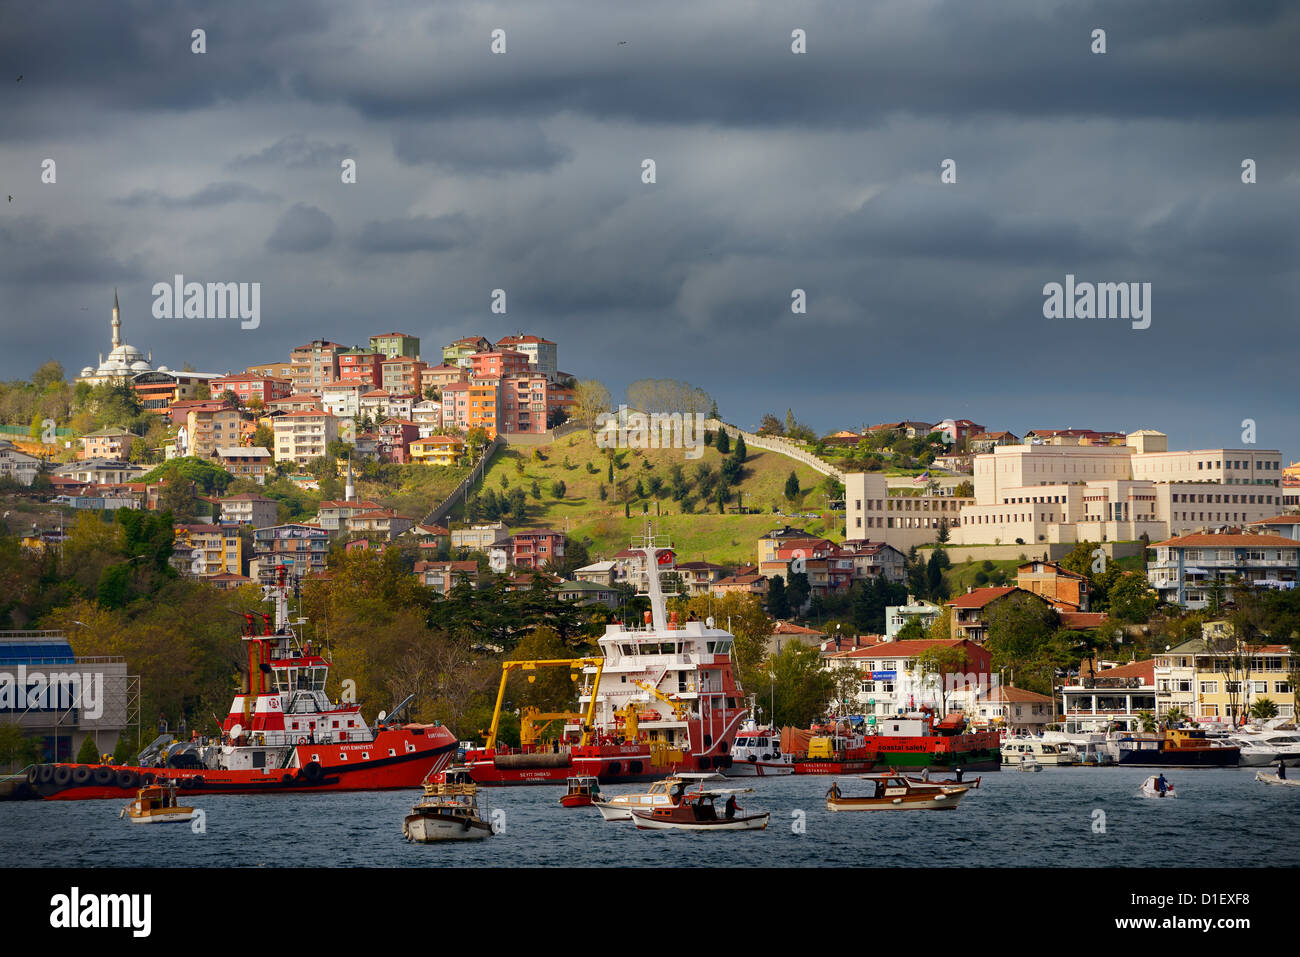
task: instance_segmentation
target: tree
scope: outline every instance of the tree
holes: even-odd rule
[[[789,474],[784,487],[784,496],[788,501],[793,502],[798,498],[800,491],[800,484],[796,473],[792,470]]]
[[[101,760],[101,756],[96,745],[93,735],[88,735],[84,740],[82,745],[78,751],[76,758],[76,763],[81,764],[99,764]]]
[[[814,720],[826,712],[827,706],[836,693],[834,676],[822,666],[819,648],[792,641],[785,644],[779,653],[768,658],[769,684],[775,694],[773,722],[800,728],[809,726]],[[761,688],[761,683],[750,687]]]
[[[159,494],[159,508],[169,510],[176,521],[183,524],[195,521],[197,517],[198,498],[194,483],[184,478],[177,469],[167,473],[162,489]]]
[[[42,761],[41,748],[37,741],[24,735],[21,728],[17,724],[0,723],[0,763],[9,771]]]
[[[557,479],[551,482],[551,491],[553,496],[558,499],[563,499],[567,490],[565,482],[559,479]]]
[[[1049,603],[1035,595],[1013,593],[986,608],[988,635],[985,645],[991,653],[993,668],[1014,670],[1020,686],[1051,694],[1054,649],[1048,645],[1060,626],[1060,616]]]
[[[612,398],[608,389],[599,380],[589,379],[578,382],[575,391],[574,417],[590,432],[594,432],[599,418],[603,414],[611,410]]]
[[[729,454],[731,450],[731,441],[729,433],[724,429],[720,428],[717,433],[715,444],[716,449],[721,455],[725,456]]]
[[[1109,591],[1108,600],[1111,617],[1121,622],[1138,624],[1148,622],[1160,600],[1143,575],[1134,572],[1122,574]]]
[[[758,430],[758,435],[764,435],[781,436],[784,432],[784,428],[782,422],[772,413],[765,413],[762,418],[760,426]]]
[[[1268,698],[1259,698],[1251,706],[1249,712],[1252,718],[1259,720],[1269,720],[1278,716],[1279,711],[1278,706]]]
[[[747,448],[742,435],[738,435],[736,439],[732,456],[736,461],[743,464],[747,458]]]
[[[775,575],[769,581],[766,602],[768,612],[774,619],[783,620],[790,616],[789,601],[786,594],[785,580],[781,575]]]

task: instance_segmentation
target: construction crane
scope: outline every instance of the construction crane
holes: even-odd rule
[[[552,722],[558,720],[571,721],[576,722],[582,720],[583,714],[575,712],[564,712],[544,713],[533,707],[525,707],[521,712],[520,733],[520,740],[521,746],[530,746],[535,744],[540,737],[541,729]]]
[[[662,693],[653,685],[648,682],[638,680],[634,680],[633,683],[643,689],[670,706],[673,710],[675,720],[684,720],[685,706],[681,702],[670,697]]]
[[[502,661],[502,676],[491,724],[486,741],[486,749],[494,749],[499,729],[500,715],[509,674],[516,670],[531,672],[543,667],[566,667],[570,669],[570,677],[576,684],[581,668],[595,665],[596,671],[592,684],[590,702],[582,723],[581,745],[589,745],[593,737],[597,692],[605,658],[601,657],[584,657],[572,659]],[[530,680],[535,680],[535,675],[529,674]]]

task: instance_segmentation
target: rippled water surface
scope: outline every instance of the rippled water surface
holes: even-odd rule
[[[739,797],[742,808],[773,812],[767,831],[702,834],[639,831],[629,823],[605,823],[595,808],[561,809],[562,786],[483,789],[479,799],[484,812],[504,811],[505,831],[482,842],[413,846],[402,839],[401,823],[418,791],[306,795],[199,797],[193,803],[206,812],[206,833],[195,835],[187,825],[139,826],[118,819],[122,801],[0,803],[0,862],[41,866],[555,866],[947,866],[1294,866],[1300,863],[1300,790],[1256,783],[1253,769],[1167,771],[1180,793],[1176,800],[1143,799],[1137,789],[1150,772],[1144,769],[1076,768],[993,772],[952,811],[829,813],[823,797],[833,778],[808,776],[738,780],[722,786],[754,786],[755,793]],[[840,778],[844,793],[861,793],[854,778]],[[642,789],[619,785],[610,794]]]

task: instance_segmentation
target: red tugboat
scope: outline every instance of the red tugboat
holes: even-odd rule
[[[731,747],[747,711],[729,653],[735,637],[709,620],[678,622],[676,614],[667,615],[660,573],[669,547],[648,535],[632,544],[642,554],[650,608],[643,625],[613,622],[599,640],[602,657],[562,660],[505,662],[494,716],[485,747],[467,750],[462,765],[479,785],[561,784],[577,775],[596,777],[604,784],[655,779],[677,772],[715,772],[731,766]],[[521,733],[521,748],[497,747],[499,719],[510,670],[532,671],[540,667],[568,667],[575,682],[581,679],[578,715],[566,716],[562,739],[547,744]]]
[[[1001,766],[1000,740],[997,732],[968,732],[966,719],[957,711],[938,721],[931,708],[924,708],[920,711],[877,718],[875,733],[855,734],[835,725],[813,730],[820,733],[807,740],[806,751],[794,758],[794,774],[850,774],[866,772],[879,763],[895,768],[933,767],[938,770],[998,770]],[[808,734],[787,729],[783,736],[791,739],[791,748],[799,736]]]
[[[42,798],[58,800],[98,799],[131,796],[142,787],[167,780],[189,794],[242,794],[418,788],[426,776],[440,772],[455,754],[457,738],[439,724],[396,724],[390,716],[372,729],[361,715],[359,706],[331,702],[324,691],[330,662],[298,638],[288,620],[286,568],[278,567],[278,584],[265,587],[266,598],[275,602],[275,628],[270,614],[262,614],[263,630],[258,634],[255,615],[247,615],[242,637],[247,646],[247,686],[234,698],[219,741],[174,742],[169,734],[161,736],[140,754],[138,766],[121,767],[69,764],[40,765],[28,769],[28,781]],[[409,696],[392,714],[400,713],[410,702]]]

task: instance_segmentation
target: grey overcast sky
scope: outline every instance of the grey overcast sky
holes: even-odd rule
[[[1240,446],[1242,419],[1256,420],[1259,447],[1300,455],[1300,425],[1281,386],[1295,382],[1300,212],[1300,5],[1279,0],[773,2],[385,0],[381,2],[44,2],[4,5],[0,33],[0,377],[23,377],[52,357],[72,375],[108,350],[113,287],[120,289],[125,339],[166,365],[220,372],[278,359],[316,336],[352,344],[388,330],[419,335],[426,358],[458,335],[536,333],[558,341],[562,370],[605,381],[617,397],[636,378],[683,378],[713,393],[725,418],[743,426],[788,408],[818,431],[897,419],[971,418],[991,428],[1164,429],[1176,447]],[[189,281],[261,282],[261,327],[242,332],[233,320],[153,318],[151,287],[180,273]],[[1043,287],[1072,273],[1079,281],[1152,283],[1150,329],[1117,320],[1044,318]],[[507,316],[489,311],[494,288],[507,290]],[[807,315],[791,314],[793,288],[807,291]],[[357,183],[341,183],[343,159],[357,161]],[[807,53],[791,53],[793,29],[806,30]],[[656,160],[657,183],[641,183],[644,158]],[[191,53],[193,29],[205,29],[207,53]],[[956,184],[940,183],[940,164],[956,161]],[[1242,184],[1244,158],[1256,161],[1258,183]],[[490,32],[505,30],[506,53],[490,52]],[[55,159],[57,182],[41,183],[44,159]],[[1095,28],[1105,29],[1106,53],[1091,53]]]

